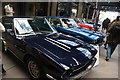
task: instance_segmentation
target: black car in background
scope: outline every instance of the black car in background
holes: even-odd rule
[[[3,47],[10,51],[20,60],[25,64],[31,77],[31,78],[35,79],[44,78],[46,75],[48,78],[57,79],[66,79],[64,80],[71,79],[75,79],[79,78],[83,76],[92,68],[96,61],[96,59],[94,56],[96,55],[97,51],[95,48],[81,40],[68,35],[66,35],[59,33],[53,28],[50,25],[46,19],[47,18],[38,18],[40,19],[34,18],[26,18],[8,17],[3,17],[2,21],[4,26],[5,26],[6,31],[3,34],[4,42],[6,43]]]

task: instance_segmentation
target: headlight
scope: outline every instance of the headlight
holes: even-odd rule
[[[66,70],[70,69],[71,68],[61,63],[61,66]]]
[[[90,59],[92,58],[92,54],[87,54],[89,55],[85,55]]]
[[[92,54],[89,52],[90,51],[84,48],[80,48],[82,47],[76,49],[80,51],[84,54],[84,55],[90,59],[92,58]]]

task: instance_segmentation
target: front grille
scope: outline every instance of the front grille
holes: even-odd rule
[[[85,63],[85,64],[75,67],[70,70],[66,72],[64,76],[68,76],[71,77],[76,75],[84,71],[88,68],[89,65],[93,64],[94,60],[92,60],[90,61]]]
[[[79,66],[79,68],[74,69],[70,75],[70,77],[76,75],[81,72],[87,69],[88,66],[92,64],[93,60],[91,60],[91,61],[86,63],[81,66]]]

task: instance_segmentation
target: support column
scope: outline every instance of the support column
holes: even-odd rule
[[[120,66],[120,53],[119,55],[120,49],[120,43],[118,46],[118,66]],[[118,79],[120,79],[120,69],[118,69]]]
[[[82,18],[83,5],[83,2],[79,2],[78,8],[78,12],[77,16],[78,18]]]
[[[88,5],[87,12],[87,20],[89,16],[90,6],[92,5]]]
[[[51,7],[51,2],[48,2],[48,7],[47,16],[51,16],[50,15],[51,10],[50,12],[51,8],[50,10]]]
[[[57,2],[52,2],[52,9],[51,7],[52,11],[51,12],[51,16],[56,16],[57,4]]]
[[[96,32],[98,30],[97,25],[99,20],[99,16],[100,10],[99,2],[96,2],[96,8],[95,15],[95,19],[94,26]]]
[[[2,17],[2,2],[0,0],[0,17]]]

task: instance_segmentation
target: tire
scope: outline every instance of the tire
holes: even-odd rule
[[[42,68],[42,65],[41,64],[36,61],[38,60],[33,59],[35,58],[30,57],[28,59],[27,57],[26,64],[28,70],[28,74],[29,73],[31,78],[34,80],[39,80],[37,79],[41,80],[44,80],[45,76],[44,72]]]

